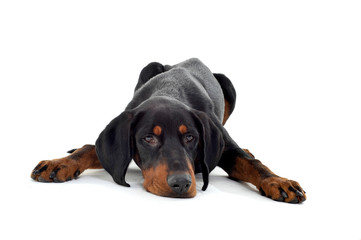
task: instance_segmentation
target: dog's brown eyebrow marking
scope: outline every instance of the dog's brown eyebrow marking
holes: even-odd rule
[[[178,129],[181,134],[183,134],[187,133],[188,130],[186,125],[183,124],[179,126],[179,129]]]
[[[160,136],[162,132],[162,128],[160,126],[156,125],[153,129],[153,133],[158,136]]]

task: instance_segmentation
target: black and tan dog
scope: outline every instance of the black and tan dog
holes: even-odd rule
[[[42,182],[62,182],[76,178],[85,170],[103,168],[110,173],[116,183],[125,186],[129,186],[125,180],[126,171],[132,159],[141,168],[144,178],[144,187],[147,191],[161,196],[176,197],[194,197],[196,193],[196,186],[195,173],[202,173],[204,184],[202,190],[206,190],[209,178],[209,174],[217,165],[225,170],[232,179],[249,182],[256,186],[263,195],[278,201],[293,203],[300,203],[306,200],[306,194],[297,182],[280,177],[275,174],[252,155],[248,150],[242,149],[234,142],[223,126],[235,108],[236,93],[230,80],[224,74],[213,74],[199,59],[190,59],[173,66],[163,65],[159,63],[151,63],[142,70],[135,90],[134,97],[123,112],[109,123],[100,135],[95,145],[86,145],[79,149],[69,151],[70,155],[63,158],[47,161],[41,161],[32,172],[31,176],[34,180]]]

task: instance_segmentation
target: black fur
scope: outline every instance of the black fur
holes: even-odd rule
[[[236,101],[236,91],[231,82],[224,74],[214,73],[214,76],[218,81],[222,89],[224,96],[224,97],[228,102],[230,105],[230,110],[229,114],[231,114],[233,111],[235,107]]]
[[[114,181],[119,184],[125,186],[130,186],[125,180],[125,174],[128,167],[134,155],[134,142],[133,138],[134,126],[139,118],[141,117],[141,113],[136,111],[125,111],[110,122],[107,126],[102,132],[98,138],[96,142],[96,152],[99,159],[101,163],[105,170],[109,172],[112,176]]]

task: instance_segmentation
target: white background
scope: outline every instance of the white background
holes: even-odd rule
[[[266,239],[360,239],[360,159],[361,127],[360,105],[361,57],[361,7],[359,1],[95,1],[14,1],[0,2],[0,50],[1,158],[0,239]],[[141,173],[133,165],[126,176],[131,188],[117,186],[104,170],[88,171],[77,180],[61,184],[47,184],[34,182],[30,178],[31,171],[40,160],[62,157],[67,150],[94,142],[105,125],[122,111],[130,99],[141,69],[152,60],[167,64],[175,64],[191,57],[198,57],[214,72],[224,73],[232,80],[238,94],[236,108],[226,127],[239,145],[252,151],[255,156],[279,175],[299,181],[307,192],[308,200],[300,205],[278,203],[263,197],[250,185],[230,181],[220,169],[211,174],[209,188],[206,192],[199,191],[194,199],[173,199],[158,197],[143,190]],[[197,176],[197,190],[202,186],[201,176]]]

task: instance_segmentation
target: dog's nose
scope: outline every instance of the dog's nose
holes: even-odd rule
[[[175,193],[182,194],[187,193],[192,183],[192,179],[190,175],[188,174],[175,174],[177,175],[172,175],[168,176],[167,180],[168,184]]]

